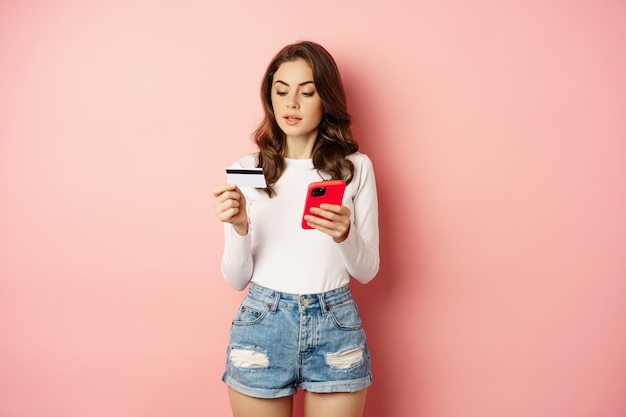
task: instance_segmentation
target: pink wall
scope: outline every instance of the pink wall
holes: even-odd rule
[[[0,2],[0,411],[2,417],[191,417],[229,415],[225,389],[220,380],[229,321],[241,294],[229,289],[220,277],[221,226],[212,214],[211,187],[224,179],[223,167],[253,147],[247,138],[260,116],[257,88],[267,61],[282,45],[305,37],[328,46],[343,71],[357,135],[377,168],[381,213],[382,271],[372,284],[354,287],[364,317],[374,359],[375,378],[365,416],[371,417],[623,417],[626,413],[626,215],[626,56],[626,3],[617,0],[583,1],[396,1],[238,2],[118,0],[102,2],[13,0]]]

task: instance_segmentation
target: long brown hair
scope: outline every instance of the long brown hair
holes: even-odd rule
[[[264,112],[264,118],[253,134],[253,138],[259,149],[258,167],[263,168],[268,186],[266,191],[270,197],[275,194],[273,186],[283,173],[285,165],[283,157],[286,144],[285,135],[277,124],[271,100],[272,84],[274,75],[282,63],[303,59],[311,68],[316,89],[322,102],[323,116],[318,128],[318,134],[312,153],[312,162],[316,169],[327,174],[333,179],[343,179],[348,183],[353,179],[354,167],[352,162],[345,157],[359,150],[358,144],[352,137],[350,126],[351,118],[347,111],[345,93],[337,65],[330,53],[319,44],[309,41],[303,41],[286,46],[276,54],[268,66],[261,85],[261,96]]]

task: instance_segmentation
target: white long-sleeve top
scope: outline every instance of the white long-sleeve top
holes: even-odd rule
[[[221,267],[224,278],[235,289],[242,290],[251,282],[281,292],[293,294],[312,294],[325,292],[348,284],[350,276],[362,283],[367,283],[377,274],[379,267],[379,242],[377,190],[372,162],[367,155],[357,152],[347,157],[353,162],[355,168],[353,180],[347,185],[342,202],[351,210],[351,224],[348,236],[343,242],[337,243],[328,235],[317,230],[306,230],[300,227],[308,185],[312,182],[328,179],[328,175],[318,173],[310,159],[285,159],[286,167],[282,175],[274,185],[275,196],[271,198],[262,190],[253,188],[240,188],[246,199],[249,226],[247,235],[240,236],[229,223],[225,223],[225,244]],[[257,154],[249,154],[233,164],[232,168],[251,168],[256,166]]]

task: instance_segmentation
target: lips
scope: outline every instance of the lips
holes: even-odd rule
[[[292,125],[299,123],[302,119],[303,118],[293,115],[285,115],[283,117],[287,124]]]

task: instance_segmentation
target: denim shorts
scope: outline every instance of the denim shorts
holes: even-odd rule
[[[298,295],[281,293],[252,283],[232,322],[229,345],[227,351],[226,368],[222,380],[235,390],[249,396],[260,398],[275,398],[293,395],[299,387],[304,390],[317,393],[356,392],[372,384],[369,352],[357,307],[352,297],[348,286],[320,294]]]

